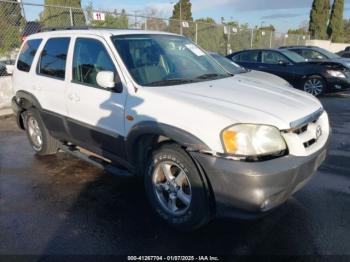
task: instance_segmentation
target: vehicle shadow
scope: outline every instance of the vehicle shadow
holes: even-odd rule
[[[61,223],[53,234],[42,255],[58,254],[63,255],[71,254],[86,255],[134,255],[138,254],[149,255],[195,255],[219,255],[284,254],[305,254],[313,245],[312,234],[304,224],[308,217],[306,210],[297,200],[292,198],[282,207],[265,217],[257,220],[217,219],[205,227],[193,232],[181,232],[167,226],[152,210],[145,196],[142,180],[135,178],[123,178],[104,173],[85,185],[83,190],[72,200],[72,204]],[[295,231],[295,227],[301,230]]]

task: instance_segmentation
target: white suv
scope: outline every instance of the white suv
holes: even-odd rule
[[[23,45],[16,63],[13,78],[14,93],[13,108],[17,115],[18,125],[27,132],[32,148],[40,155],[54,154],[62,149],[119,175],[135,174],[144,176],[147,195],[156,212],[171,225],[184,229],[197,228],[207,222],[215,215],[256,215],[272,209],[284,202],[307,182],[325,158],[330,132],[328,117],[319,101],[310,95],[292,88],[285,81],[267,74],[239,69],[236,74],[228,73],[206,52],[182,36],[166,33],[130,30],[98,30],[86,29],[44,32],[29,36]]]

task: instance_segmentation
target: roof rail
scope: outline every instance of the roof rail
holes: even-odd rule
[[[43,27],[39,32],[59,31],[66,30],[88,30],[92,29],[109,30],[136,30],[134,31],[140,30],[144,30],[142,29],[134,29],[122,28],[104,27],[99,27],[83,26],[79,27],[77,26],[73,27],[75,26],[71,27]]]
[[[53,31],[70,30],[86,30],[91,29],[87,26],[83,26],[85,27],[45,27],[41,28],[39,32],[46,32]]]

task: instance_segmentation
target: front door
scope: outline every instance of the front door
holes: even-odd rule
[[[109,152],[120,156],[124,156],[124,149],[123,145],[124,135],[124,110],[127,94],[126,88],[120,93],[105,89],[101,87],[97,84],[96,77],[99,71],[113,71],[116,75],[118,72],[112,53],[107,44],[102,38],[96,37],[83,38],[76,37],[74,45],[73,57],[70,62],[71,66],[71,82],[67,88],[66,97],[68,113],[67,125],[71,136],[76,143],[94,152],[99,153]]]

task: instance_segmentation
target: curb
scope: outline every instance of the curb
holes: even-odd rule
[[[0,119],[2,119],[10,117],[13,115],[13,112],[11,108],[3,108],[5,109],[0,109]]]

